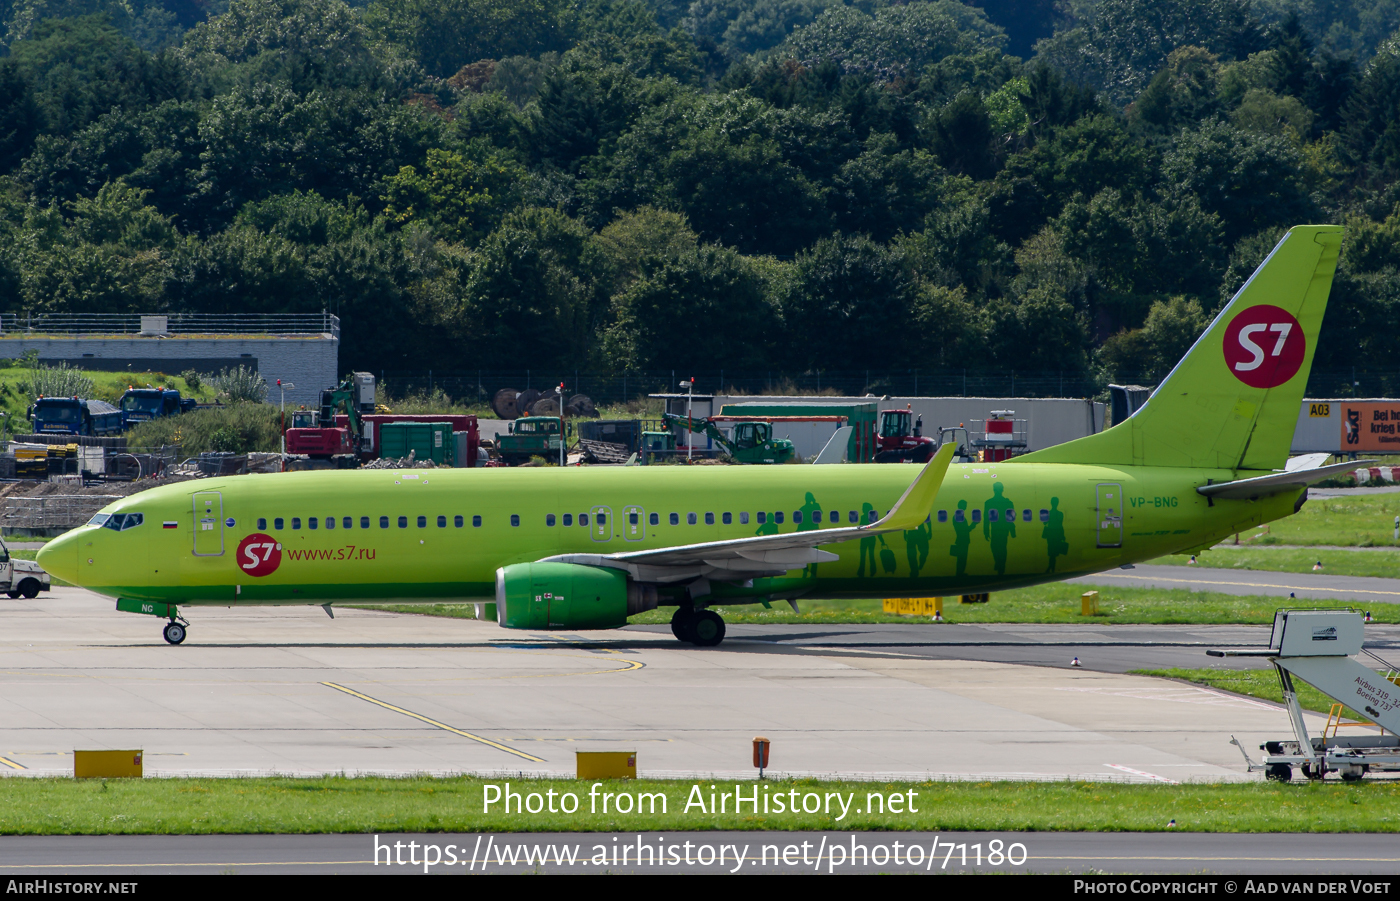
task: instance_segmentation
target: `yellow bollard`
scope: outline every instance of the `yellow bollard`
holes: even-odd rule
[[[882,604],[882,609],[884,613],[897,615],[899,611],[898,607],[899,603],[899,599],[889,598],[884,598]]]
[[[1081,616],[1093,616],[1098,614],[1098,591],[1089,591],[1082,594],[1081,599]]]

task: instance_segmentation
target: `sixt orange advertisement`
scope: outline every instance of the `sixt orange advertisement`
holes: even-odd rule
[[[1390,402],[1358,401],[1354,403],[1341,401],[1341,446],[1346,452],[1381,453],[1400,453],[1400,401]]]

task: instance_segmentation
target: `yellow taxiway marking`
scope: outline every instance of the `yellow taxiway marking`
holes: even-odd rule
[[[372,697],[341,685],[330,682],[322,682],[321,684],[377,705],[389,710],[414,718],[433,726],[533,762],[545,762],[544,759],[536,757],[491,740],[450,726],[422,715]]]
[[[1363,589],[1332,589],[1313,586],[1301,586],[1281,585],[1274,583],[1260,583],[1229,581],[1211,581],[1200,579],[1173,579],[1154,577],[1099,573],[1095,577],[1101,577],[1160,582],[1167,582],[1185,584],[1225,585],[1238,586],[1325,592],[1332,591],[1394,596],[1400,596],[1400,592]]]
[[[24,770],[28,768],[10,759],[0,756],[0,764],[16,770]]]

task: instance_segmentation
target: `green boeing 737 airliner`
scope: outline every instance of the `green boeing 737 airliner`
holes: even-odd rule
[[[1319,466],[1319,459],[1286,460],[1343,238],[1338,226],[1299,226],[1288,233],[1142,408],[1109,430],[1002,463],[950,465],[951,443],[925,465],[828,465],[339,471],[215,478],[152,489],[118,501],[42,549],[38,561],[54,576],[117,599],[117,609],[166,617],[166,640],[184,640],[186,607],[307,604],[462,601],[491,602],[502,627],[538,630],[614,628],[657,606],[674,606],[673,631],[682,640],[709,646],[723,640],[724,623],[711,607],[803,598],[945,596],[1002,590],[1102,571],[1163,555],[1207,547],[1228,535],[1297,512],[1311,483],[1355,464]]]

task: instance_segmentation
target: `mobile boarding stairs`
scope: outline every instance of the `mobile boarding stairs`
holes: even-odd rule
[[[1372,771],[1400,771],[1400,671],[1363,648],[1363,615],[1356,611],[1284,610],[1277,612],[1268,648],[1231,648],[1206,651],[1212,657],[1267,657],[1279,676],[1284,700],[1294,731],[1294,740],[1269,741],[1259,747],[1265,754],[1257,765],[1234,736],[1230,739],[1244,754],[1249,772],[1263,771],[1270,780],[1289,781],[1295,764],[1310,779],[1323,779],[1328,771],[1338,773],[1344,781],[1355,781]],[[1335,701],[1322,736],[1309,736],[1293,682],[1295,675]],[[1341,713],[1346,706],[1373,718],[1371,723],[1343,723]],[[1385,675],[1351,658],[1361,653],[1385,668]],[[1379,727],[1364,734],[1338,735],[1339,728]]]

